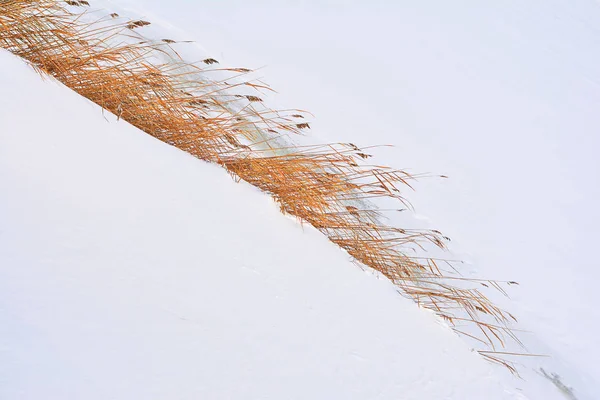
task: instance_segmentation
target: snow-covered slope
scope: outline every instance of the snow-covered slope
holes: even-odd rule
[[[223,170],[200,161],[108,116],[104,119],[100,109],[53,81],[44,81],[21,61],[0,51],[0,88],[0,236],[0,399],[335,399],[511,399],[523,397],[496,374],[498,369],[483,360],[433,316],[397,294],[392,284],[352,265],[347,256],[318,233],[282,216],[269,198],[248,185],[235,183]]]
[[[545,368],[560,374],[567,384],[573,385],[578,398],[596,398],[600,377],[598,335],[599,307],[595,304],[597,283],[600,277],[597,258],[600,218],[600,163],[596,154],[600,144],[600,4],[594,0],[422,1],[327,1],[277,2],[266,0],[254,2],[231,0],[218,2],[170,1],[167,8],[160,0],[118,0],[101,4],[128,5],[131,11],[163,25],[175,39],[195,39],[211,54],[229,65],[268,66],[259,72],[280,92],[270,104],[306,108],[318,116],[312,125],[314,135],[328,141],[352,141],[358,144],[394,144],[397,148],[380,150],[376,160],[398,167],[445,174],[451,179],[423,181],[410,198],[432,226],[451,236],[456,257],[471,262],[463,271],[476,276],[520,281],[520,288],[511,292],[512,301],[496,299],[519,317],[520,327],[533,332],[520,334],[532,351],[547,354],[552,358],[528,360],[527,369]]]
[[[269,199],[246,185],[234,185],[225,173],[164,145],[123,124],[103,121],[100,110],[53,83],[44,83],[10,56],[1,53],[0,140],[0,398],[417,398],[421,399],[566,398],[539,371],[558,372],[580,400],[596,399],[599,380],[597,334],[599,310],[594,303],[598,273],[595,248],[600,222],[600,164],[597,160],[600,95],[600,5],[592,0],[410,2],[406,1],[202,2],[179,0],[97,0],[93,4],[154,22],[147,30],[170,38],[198,40],[208,55],[235,66],[269,66],[258,73],[282,93],[269,99],[271,107],[303,107],[317,114],[312,130],[319,140],[352,141],[360,145],[391,143],[398,147],[378,152],[377,162],[450,175],[449,181],[424,181],[410,197],[425,221],[452,237],[454,256],[470,261],[463,271],[476,277],[518,280],[521,284],[511,300],[495,299],[519,317],[524,339],[531,351],[547,354],[552,358],[523,360],[525,381],[515,381],[481,360],[437,320],[400,297],[389,284],[355,268],[342,253],[313,231],[281,216]]]

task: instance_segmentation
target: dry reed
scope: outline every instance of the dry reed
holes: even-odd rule
[[[30,0],[0,0],[0,46],[25,59],[38,70],[53,77],[78,93],[143,131],[200,159],[221,165],[236,179],[243,180],[270,194],[280,206],[281,211],[313,226],[351,255],[356,262],[380,272],[398,286],[400,292],[441,317],[459,333],[469,336],[486,346],[481,355],[516,372],[515,367],[496,349],[505,347],[507,338],[520,344],[508,324],[514,317],[494,305],[480,290],[491,286],[503,291],[498,282],[470,280],[441,269],[436,259],[411,256],[412,250],[431,246],[445,248],[446,238],[440,232],[402,229],[382,222],[382,211],[370,200],[378,198],[393,199],[409,207],[401,192],[415,177],[403,171],[366,164],[367,154],[352,143],[315,146],[291,146],[285,137],[311,127],[303,120],[305,113],[299,110],[275,111],[267,109],[257,94],[269,88],[260,82],[244,81],[244,77],[250,70],[243,68],[220,68],[217,60],[208,58],[197,64],[184,62],[172,47],[176,42],[170,39],[150,40],[138,33],[149,21],[126,21],[115,13],[84,22],[78,9],[89,5],[86,1]],[[208,78],[227,73],[227,79]]]

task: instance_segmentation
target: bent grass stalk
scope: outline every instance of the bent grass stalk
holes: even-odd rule
[[[148,134],[208,162],[220,164],[237,180],[243,180],[270,194],[279,205],[281,211],[313,226],[344,250],[360,265],[374,269],[396,284],[401,294],[414,300],[422,307],[432,310],[459,333],[472,338],[486,348],[479,353],[485,358],[517,373],[514,364],[503,357],[507,339],[521,345],[510,326],[513,315],[497,307],[481,292],[481,288],[493,287],[504,293],[500,282],[462,278],[439,268],[440,259],[412,256],[414,249],[424,249],[431,245],[445,249],[447,238],[439,232],[402,229],[382,222],[383,211],[373,204],[372,199],[393,199],[406,208],[412,207],[401,193],[416,176],[387,167],[366,164],[370,155],[351,143],[308,146],[294,146],[285,139],[311,127],[303,110],[271,110],[264,106],[260,93],[271,89],[261,82],[243,80],[250,70],[245,68],[220,68],[217,60],[208,58],[196,64],[185,62],[174,49],[176,42],[170,39],[150,40],[138,33],[151,22],[122,20],[116,12],[85,23],[78,9],[89,5],[86,1],[32,0],[0,0],[0,46],[23,58],[39,71],[53,77],[81,95]],[[472,284],[468,289],[454,285],[452,281]]]

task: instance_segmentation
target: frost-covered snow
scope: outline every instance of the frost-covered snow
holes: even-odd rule
[[[517,280],[522,284],[510,293],[513,300],[495,299],[520,318],[520,327],[533,332],[521,335],[531,350],[552,358],[523,360],[523,381],[515,380],[469,351],[469,346],[433,317],[397,295],[389,283],[354,267],[346,256],[313,230],[282,217],[268,198],[246,185],[236,184],[222,171],[157,142],[123,123],[106,123],[98,109],[53,83],[44,83],[10,56],[1,53],[0,145],[0,398],[292,398],[421,399],[566,398],[538,369],[559,373],[580,400],[597,398],[600,375],[597,329],[600,313],[594,302],[599,273],[595,256],[600,222],[600,164],[595,153],[600,146],[600,4],[592,0],[468,1],[312,1],[295,2],[104,0],[92,3],[154,22],[147,30],[178,39],[197,40],[206,53],[232,66],[267,67],[258,72],[281,93],[269,99],[272,106],[305,108],[317,114],[312,133],[320,139],[397,145],[377,152],[377,162],[450,175],[450,180],[425,180],[410,197],[425,221],[453,238],[453,254],[470,262],[463,271],[477,277]]]
[[[433,316],[397,294],[392,284],[354,266],[346,255],[317,232],[282,216],[269,198],[248,185],[235,183],[223,170],[200,161],[108,116],[104,119],[99,108],[54,82],[44,81],[21,61],[0,51],[0,88],[0,230],[0,399],[334,399],[519,399],[521,394],[496,374],[497,368],[483,360]]]

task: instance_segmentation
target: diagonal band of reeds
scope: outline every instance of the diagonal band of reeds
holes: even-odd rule
[[[492,286],[502,290],[497,282],[464,279],[442,271],[434,258],[412,257],[412,249],[431,244],[444,249],[446,239],[440,232],[402,229],[382,223],[381,211],[371,200],[379,198],[396,200],[406,204],[401,192],[414,177],[405,172],[365,163],[369,155],[351,143],[314,146],[294,146],[286,138],[310,126],[303,119],[305,113],[297,110],[273,111],[264,106],[259,94],[269,88],[260,82],[244,80],[247,68],[219,68],[216,60],[210,58],[196,64],[185,62],[174,49],[175,42],[169,39],[149,40],[137,31],[150,22],[123,20],[115,13],[89,19],[79,8],[90,5],[85,1],[34,0],[0,0],[0,46],[25,59],[38,70],[55,78],[71,89],[148,134],[206,161],[219,164],[237,179],[244,180],[270,194],[280,206],[281,211],[313,226],[346,251],[359,263],[380,272],[398,286],[401,293],[438,314],[458,332],[474,338],[493,351],[479,351],[487,359],[503,364],[514,372],[514,367],[495,352],[498,347],[505,347],[505,337],[520,343],[508,326],[512,316],[491,303],[479,289]]]

